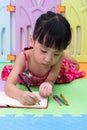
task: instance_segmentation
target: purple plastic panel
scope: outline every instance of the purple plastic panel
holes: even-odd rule
[[[16,23],[16,40],[15,51],[12,53],[17,55],[23,48],[24,47],[29,47],[29,30],[31,29],[33,31],[36,19],[43,13],[48,11],[49,10],[54,11],[52,12],[56,12],[56,6],[60,5],[61,0],[40,0],[42,1],[38,4],[35,0],[15,0],[15,1],[11,3],[11,5],[15,5],[16,7],[15,15]],[[24,44],[22,40],[23,39],[22,36],[22,32],[24,35]]]

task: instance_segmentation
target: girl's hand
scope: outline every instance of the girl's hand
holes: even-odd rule
[[[33,93],[29,92],[24,92],[24,93],[21,98],[20,101],[23,105],[36,105],[34,104],[39,103],[40,99],[39,96],[38,96]]]
[[[52,85],[50,83],[46,82],[45,82],[41,84],[39,90],[40,95],[44,97],[48,97],[52,95]]]

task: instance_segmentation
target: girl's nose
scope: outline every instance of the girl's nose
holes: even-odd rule
[[[48,55],[45,57],[45,62],[48,63],[50,63],[52,60],[52,56]]]

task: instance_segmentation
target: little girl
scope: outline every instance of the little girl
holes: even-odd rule
[[[22,74],[23,77],[25,81],[29,83],[31,86],[40,85],[39,90],[39,94],[42,96],[47,97],[51,95],[52,95],[52,89],[54,85],[55,82],[58,83],[58,81],[61,82],[58,78],[62,62],[66,62],[69,67],[70,62],[72,62],[75,69],[77,68],[78,70],[79,66],[76,60],[65,53],[64,51],[70,43],[71,38],[71,34],[70,25],[66,19],[61,15],[57,13],[50,12],[46,12],[48,13],[43,14],[37,19],[35,27],[33,34],[33,36],[30,36],[30,40],[31,46],[30,48],[27,48],[18,55],[16,59],[15,63],[11,72],[7,79],[5,86],[5,91],[7,95],[14,98],[18,100],[23,104],[31,105],[37,103],[35,102],[39,102],[39,97],[38,97],[34,94],[30,92],[26,92],[21,90],[16,87],[17,82],[23,83],[22,82],[20,78],[19,80],[18,74]],[[67,58],[69,60],[67,63]],[[62,60],[66,59],[65,61]],[[65,70],[67,71],[68,68]]]

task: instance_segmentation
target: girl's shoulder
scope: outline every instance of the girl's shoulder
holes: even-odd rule
[[[29,47],[25,48],[19,53],[18,57],[22,58],[26,61],[27,61],[30,55],[30,50],[31,52],[32,47],[27,48]]]
[[[27,58],[33,48],[34,47],[29,46],[31,47],[28,47],[24,48],[23,52],[24,52],[25,57]]]
[[[32,47],[28,47],[30,48],[25,48],[22,52],[22,53],[24,57],[26,66],[25,69],[26,71],[29,70],[29,66],[30,54]]]

